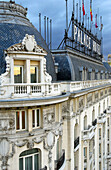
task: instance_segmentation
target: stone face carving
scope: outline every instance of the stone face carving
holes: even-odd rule
[[[0,117],[0,131],[7,131],[14,130],[15,128],[15,119],[13,118],[4,117]],[[7,132],[7,133],[8,133],[9,132]]]
[[[27,148],[32,149],[34,146],[34,141],[33,140],[29,140],[27,144]]]
[[[46,53],[44,49],[42,47],[38,46],[35,40],[34,35],[30,35],[26,34],[22,42],[18,44],[16,44],[8,48],[6,52],[13,51],[11,52],[15,51],[20,52],[20,51],[29,52],[44,53],[46,56]]]
[[[55,122],[55,108],[53,105],[52,107],[48,107],[43,109],[43,121],[44,127],[48,125],[49,126],[53,123]]]

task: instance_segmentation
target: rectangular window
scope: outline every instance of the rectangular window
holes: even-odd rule
[[[14,66],[14,83],[23,83],[23,66]]]
[[[32,127],[35,128],[40,126],[40,109],[34,109],[36,110],[32,110]]]
[[[38,81],[38,67],[36,66],[30,66],[30,71],[31,83],[37,83]]]
[[[26,111],[17,111],[16,114],[16,130],[25,130],[27,127],[27,118]]]

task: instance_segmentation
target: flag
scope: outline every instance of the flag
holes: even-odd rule
[[[91,21],[93,21],[92,8],[92,1],[90,1],[90,11]]]
[[[96,13],[95,20],[95,27],[98,28],[97,21],[97,15]]]
[[[84,4],[84,0],[82,0],[82,5],[83,17],[85,15],[85,11]]]

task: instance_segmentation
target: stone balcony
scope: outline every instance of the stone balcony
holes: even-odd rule
[[[82,139],[84,140],[88,140],[92,139],[95,134],[95,130],[94,132],[95,127],[93,126],[92,126],[87,130],[83,130],[82,135]]]
[[[62,151],[62,156],[57,160],[55,162],[55,170],[63,170],[65,167],[65,150]]]
[[[80,81],[68,82],[50,83],[37,83],[31,84],[33,83],[27,84],[29,83],[13,84],[6,84],[0,85],[0,97],[1,99],[10,98],[14,98],[31,97],[37,97],[52,96],[56,96],[62,94],[62,92],[72,92],[74,91],[83,89],[97,86],[102,85],[104,85],[110,83],[110,80],[94,80],[90,81]]]

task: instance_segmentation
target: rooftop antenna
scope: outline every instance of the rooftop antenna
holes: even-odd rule
[[[68,0],[64,0],[66,1],[66,32],[68,29],[68,5],[67,4]]]
[[[41,13],[39,13],[39,31],[41,35]]]
[[[46,16],[44,16],[44,38],[46,42]]]
[[[52,48],[52,19],[50,19],[50,51]]]
[[[49,45],[49,18],[47,16],[47,45]]]

